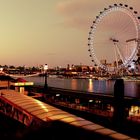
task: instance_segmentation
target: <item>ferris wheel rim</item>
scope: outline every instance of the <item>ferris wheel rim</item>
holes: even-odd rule
[[[140,28],[139,17],[135,16],[137,15],[137,11],[133,10],[133,7],[129,7],[128,5],[118,4],[120,5],[114,4],[112,7],[111,4],[108,8],[104,8],[104,10],[97,16],[96,17],[92,24],[92,27],[91,25],[88,39],[88,44],[89,48],[88,50],[90,54],[91,59],[92,57],[92,62],[94,62],[94,64],[101,67],[102,68],[106,69],[106,66],[102,64],[101,63],[96,56],[94,50],[93,46],[94,38],[95,33],[97,25],[101,22],[104,17],[105,16],[115,11],[120,11],[126,14],[130,17],[133,22],[135,26],[136,32],[136,38],[137,42],[138,42],[134,52],[133,53],[129,58],[125,64],[124,63],[119,66],[119,70],[122,66],[126,66],[131,63],[136,55],[138,50],[140,47],[139,41],[140,33]]]

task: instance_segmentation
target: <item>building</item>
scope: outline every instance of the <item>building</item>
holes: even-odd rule
[[[11,87],[15,89],[15,91],[22,93],[26,95],[28,95],[29,88],[35,84],[33,82],[29,82],[24,79],[20,78],[17,78],[15,81],[10,84],[10,88]]]

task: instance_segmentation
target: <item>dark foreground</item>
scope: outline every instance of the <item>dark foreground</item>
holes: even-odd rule
[[[95,123],[103,126],[112,130],[114,130],[120,133],[127,135],[136,139],[140,140],[140,122],[136,122],[128,121],[123,122],[123,125],[119,126],[115,123],[115,125],[110,118],[105,117],[93,114],[87,112],[83,112],[78,110],[75,110],[71,108],[68,108],[61,106],[53,104],[50,105],[52,105],[59,108],[72,114],[74,114],[87,120],[91,121]]]
[[[14,120],[2,114],[0,114],[0,140],[41,140],[45,140],[43,139],[50,140],[91,140],[113,140],[113,139],[107,136],[92,132],[84,130],[81,128],[77,128],[73,126],[56,121],[37,127],[26,127],[17,121]],[[134,138],[138,139],[140,138],[138,132],[139,131],[140,133],[140,129],[139,125],[135,125],[129,124],[129,125],[123,128],[124,129],[124,133],[130,133],[131,130],[131,134],[128,135],[133,137],[134,135]],[[97,117],[94,117],[95,121],[97,121],[96,118]],[[101,123],[101,117],[100,119],[99,124]]]
[[[94,140],[92,139],[99,140],[110,140],[112,139],[105,136],[99,135],[99,134],[83,130],[84,129],[77,128],[61,122],[53,122],[47,125],[42,126],[34,128],[27,128],[18,122],[10,118],[5,116],[2,114],[0,114],[0,140],[26,140],[30,139],[31,140],[45,140],[43,139],[50,140],[70,140],[74,139],[81,140]]]

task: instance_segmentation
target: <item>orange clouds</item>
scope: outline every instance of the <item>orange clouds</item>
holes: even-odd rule
[[[94,11],[96,7],[95,7],[93,2],[89,2],[88,0],[88,2],[85,0],[71,0],[69,1],[65,1],[58,3],[57,8],[57,12],[61,15],[63,16],[64,20],[62,24],[65,26],[71,27],[79,29],[84,29],[82,30],[86,29],[87,31],[87,26],[90,26],[88,25],[89,23],[89,17],[91,16],[89,16],[92,12],[94,8]]]
[[[100,0],[89,1],[85,0],[65,0],[60,2],[59,2],[56,7],[57,12],[64,18],[63,22],[61,24],[65,27],[69,27],[79,29],[87,30],[87,27],[91,26],[88,24],[91,23],[99,13],[101,10],[102,12],[104,8],[110,6],[108,5],[113,5],[115,3],[122,3],[126,4],[126,3],[131,6],[135,6],[137,5],[134,1],[130,0],[123,0],[123,3],[122,0],[110,0],[106,1]],[[139,3],[138,0],[137,3]],[[136,10],[138,10],[137,8]]]

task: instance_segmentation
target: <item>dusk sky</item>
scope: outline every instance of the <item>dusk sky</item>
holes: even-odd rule
[[[51,67],[60,66],[65,67],[69,64],[78,64],[93,65],[89,57],[87,42],[88,35],[92,22],[99,13],[101,11],[106,7],[115,3],[122,3],[134,7],[135,10],[139,12],[140,17],[140,0],[0,0],[0,18],[1,16],[0,25],[0,65],[13,65],[17,66],[21,65],[32,66],[42,65],[47,63]]]

